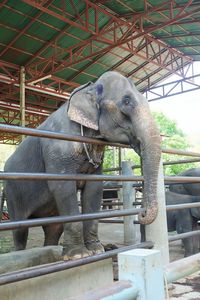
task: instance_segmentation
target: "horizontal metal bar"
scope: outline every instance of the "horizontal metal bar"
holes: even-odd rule
[[[103,212],[76,215],[72,216],[60,216],[43,218],[39,218],[27,220],[25,220],[5,222],[0,223],[0,231],[13,229],[25,227],[33,227],[40,226],[48,224],[53,224],[64,223],[77,222],[81,221],[98,219],[109,218],[118,217],[123,216],[136,215],[142,212],[146,212],[144,208],[132,208],[134,209],[119,210],[115,210]]]
[[[92,256],[77,260],[68,261],[64,262],[65,261],[42,265],[44,266],[35,267],[23,270],[5,274],[0,276],[0,285],[16,282],[36,277],[53,273],[64,270],[69,269],[94,262],[106,259],[115,256],[119,253],[133,249],[142,248],[151,248],[153,247],[153,243],[148,241],[143,243],[138,244],[124,247],[117,249],[112,250],[104,253]]]
[[[195,159],[191,159],[177,160],[173,161],[163,162],[163,166],[169,165],[182,164],[191,163],[200,162],[200,158],[193,158]],[[121,171],[121,167],[117,167],[115,168],[108,168],[103,170],[103,172],[119,171]],[[135,169],[141,168],[141,165],[133,165],[132,167],[133,171]]]
[[[200,181],[200,177],[196,177],[182,176],[166,176],[164,177],[165,183],[171,184],[170,183],[197,183],[199,183]]]
[[[187,156],[200,157],[200,153],[196,152],[187,151],[174,149],[170,149],[162,148],[162,152],[164,153],[173,154]]]
[[[165,268],[165,277],[168,283],[171,283],[179,279],[183,278],[196,272],[200,270],[200,253],[178,260],[171,263],[167,266]]]
[[[191,163],[200,162],[200,158],[193,158],[195,159],[191,159],[177,160],[165,162],[163,162],[163,166],[172,165],[178,164],[182,164]],[[131,168],[134,169],[142,168],[141,167],[141,165],[135,165]],[[113,169],[115,168],[112,169],[114,170],[110,169],[111,170],[107,169],[104,171],[116,171],[120,170],[120,168],[116,169],[118,168]]]
[[[0,124],[0,131],[10,132],[13,133],[40,137],[57,139],[62,140],[68,140],[78,142],[82,142],[94,144],[105,145],[109,145],[117,147],[124,147],[131,148],[127,145],[118,143],[112,143],[101,140],[91,138],[87,137],[84,137],[76,135],[72,135],[44,130],[35,129],[31,128],[18,127],[18,126],[4,124]],[[167,153],[181,155],[189,156],[200,157],[200,153],[188,151],[179,150],[175,149],[169,149],[163,148],[162,151],[163,153]]]
[[[194,236],[199,235],[200,235],[200,230],[197,230],[193,231],[187,232],[179,234],[178,234],[171,236],[168,237],[168,241],[171,242],[178,240],[183,239]]]
[[[105,219],[103,220],[99,220],[99,223],[105,223],[118,224],[122,224],[125,222],[122,220],[115,220]]]
[[[164,167],[165,166],[168,165],[183,164],[190,163],[200,162],[200,158],[193,158],[195,159],[190,159],[178,160],[166,162],[163,162]]]
[[[181,204],[171,205],[167,205],[166,208],[167,211],[178,210],[183,209],[187,209],[191,208],[200,207],[200,202],[195,202],[197,203],[187,203]]]
[[[138,293],[139,295],[139,289],[136,284],[132,282],[129,280],[120,280],[115,282],[114,282],[106,286],[102,289],[94,290],[89,291],[80,296],[76,297],[73,297],[73,300],[96,300],[98,299],[109,300],[113,299],[118,300],[124,299],[122,300],[130,300],[137,299]]]
[[[143,176],[138,176],[132,175],[134,176],[122,175],[99,175],[77,174],[71,174],[37,173],[27,173],[7,172],[0,172],[0,180],[46,180],[79,181],[118,181],[139,181],[143,182],[144,180]],[[199,183],[200,181],[200,177],[178,176],[165,176],[164,178],[166,183],[170,184],[175,183],[191,183],[191,182],[195,183]]]
[[[9,172],[9,173],[0,172],[0,180],[4,179],[21,180],[52,180],[73,181],[80,181],[84,180],[91,181],[143,181],[143,177],[141,176],[137,176],[107,175],[98,175],[78,174],[63,174],[43,173],[17,173],[13,172],[13,173]]]
[[[109,202],[108,198],[106,201],[103,201],[102,206],[122,206],[123,204],[123,202],[119,202],[115,201],[117,202],[112,201],[112,200],[111,198]]]
[[[88,220],[100,219],[118,217],[123,216],[136,215],[142,212],[146,212],[144,208],[132,208],[134,209],[114,210],[109,211],[87,214],[83,214],[71,216],[60,216],[44,218],[39,218],[28,220],[12,221],[8,221],[0,223],[0,231],[7,230],[15,229],[25,227],[33,227],[40,226],[48,224],[56,224],[61,223],[78,222]],[[167,206],[167,210],[170,209],[172,210],[193,207],[199,207],[200,203],[196,203],[194,204],[191,203],[187,204],[177,205],[171,206]]]
[[[12,133],[21,134],[26,135],[39,137],[56,139],[61,140],[89,143],[103,145],[111,145],[117,147],[130,147],[127,145],[115,143],[110,143],[105,141],[92,138],[75,135],[73,135],[62,133],[54,132],[45,130],[29,128],[25,128],[12,125],[0,124],[0,132],[2,131]]]

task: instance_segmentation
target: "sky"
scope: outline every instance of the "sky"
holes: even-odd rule
[[[196,148],[200,148],[200,89],[195,91],[183,93],[179,95],[169,97],[154,101],[149,102],[150,107],[152,111],[159,111],[164,113],[168,117],[176,121],[178,127],[187,135],[190,142]],[[194,64],[194,74],[200,74],[200,62]],[[177,77],[173,75],[170,79],[162,82],[163,83],[172,81],[176,80]],[[196,82],[200,83],[200,78],[196,79]]]

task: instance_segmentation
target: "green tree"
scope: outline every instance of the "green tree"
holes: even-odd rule
[[[153,116],[159,127],[162,137],[162,148],[172,149],[187,150],[191,147],[186,135],[178,127],[176,122],[167,117],[161,112],[153,112]],[[199,163],[186,163],[188,164],[183,164],[165,165],[164,170],[166,175],[175,175],[187,169],[199,166]],[[118,166],[118,153],[116,150],[114,155],[111,147],[107,147],[106,150],[104,160],[104,168],[113,168],[114,166],[113,161],[113,157],[115,157],[115,166]],[[124,160],[130,160],[135,165],[140,164],[140,157],[131,149],[122,149],[123,156],[122,154]],[[169,154],[163,153],[162,157],[164,162],[175,161],[177,160],[188,159],[188,156],[182,156],[173,154]],[[134,172],[136,175],[140,175],[140,169],[135,169]]]
[[[159,127],[162,137],[162,147],[170,149],[189,150],[191,146],[186,136],[183,131],[178,128],[177,123],[164,115],[163,113],[159,112],[154,112],[153,115]],[[167,175],[175,175],[185,170],[191,168],[196,167],[200,164],[198,163],[189,163],[185,164],[180,164],[168,165],[164,167],[165,173]],[[183,156],[172,154],[165,154],[164,152],[163,157],[163,161],[165,162],[182,160],[190,158],[187,156]]]

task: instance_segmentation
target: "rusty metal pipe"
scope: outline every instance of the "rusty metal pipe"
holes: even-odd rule
[[[123,204],[123,202],[116,202],[118,201],[115,202],[109,202],[108,199],[105,201],[103,201],[102,206],[122,206]],[[112,201],[112,199],[110,200]]]
[[[113,220],[105,219],[103,220],[99,220],[99,223],[105,223],[118,224],[122,224],[125,222],[122,220]]]
[[[200,159],[198,158],[193,158],[195,159],[191,159],[177,160],[165,162],[163,162],[163,166],[169,165],[182,164],[191,163],[200,162]],[[108,168],[103,170],[103,172],[105,172],[120,171],[121,169],[121,167],[116,168],[118,167],[114,168]],[[132,166],[132,169],[136,169],[141,168],[141,165],[136,165]]]
[[[25,270],[17,271],[3,275],[0,276],[0,285],[9,284],[7,283],[12,283],[40,276],[45,275],[64,270],[69,269],[94,262],[106,259],[115,256],[119,253],[130,250],[140,248],[152,248],[154,243],[150,242],[145,242],[138,244],[124,247],[117,249],[112,250],[104,253],[92,256],[77,260],[68,261],[64,262],[65,261],[48,264],[42,266],[30,268]]]
[[[119,147],[130,147],[127,145],[115,143],[110,143],[105,141],[87,137],[85,137],[77,135],[73,135],[56,132],[55,132],[44,130],[29,128],[25,128],[11,125],[1,124],[0,125],[0,132],[4,131],[5,132],[20,134],[39,137],[48,138],[71,141],[80,142],[103,145],[111,145]]]
[[[145,208],[139,208],[135,209],[132,209],[111,211],[94,213],[87,214],[83,214],[71,216],[60,216],[44,218],[38,218],[34,219],[17,221],[5,222],[0,223],[0,231],[4,230],[8,230],[25,227],[33,227],[40,226],[48,224],[55,224],[64,223],[77,222],[81,221],[98,219],[115,217],[126,216],[137,214],[141,212],[145,212]]]
[[[4,124],[0,124],[0,131],[8,132],[33,136],[37,136],[47,138],[51,138],[63,140],[68,140],[78,142],[82,142],[94,144],[105,145],[109,145],[117,147],[124,147],[131,148],[127,145],[118,143],[112,143],[101,140],[74,135],[65,134],[43,130],[29,128],[25,128],[11,125]],[[181,155],[197,157],[200,157],[200,153],[188,151],[179,150],[175,149],[169,149],[163,148],[162,151],[164,153],[174,154]]]
[[[125,176],[119,175],[121,176],[115,175],[116,176],[110,175],[98,175],[78,174],[64,174],[44,173],[22,173],[12,172],[14,173],[9,172],[5,173],[6,172],[0,172],[0,180],[6,179],[7,180],[11,179],[13,180],[17,179],[20,180],[61,180],[72,181],[70,180],[76,181],[80,181],[84,180],[91,181],[143,181],[143,177],[141,176]]]
[[[196,272],[197,271],[199,271],[200,267],[200,254],[196,254],[191,256],[190,256],[176,261],[171,263],[165,267],[165,275],[168,283],[171,283],[177,280],[185,277]]]
[[[183,204],[169,205],[166,206],[166,210],[169,211],[175,210],[186,209],[198,207],[200,207],[200,202],[195,202],[197,203],[187,203]]]
[[[4,172],[0,172],[0,180],[10,179],[15,180],[15,179],[22,180],[61,180],[72,181],[70,180],[77,181],[81,180],[92,181],[144,181],[143,176],[121,175],[99,175],[77,174],[65,174],[43,173],[30,173]],[[198,183],[200,182],[200,177],[178,176],[165,176],[165,183],[171,184],[172,183],[185,183],[189,182]]]
[[[171,242],[181,239],[183,239],[194,236],[199,235],[200,235],[200,230],[194,230],[196,231],[192,231],[184,233],[178,234],[171,236],[168,237],[168,241]]]
[[[176,160],[167,162],[163,162],[163,166],[172,165],[178,164],[182,164],[191,163],[200,162],[200,159],[198,158],[193,158],[195,159],[181,160]],[[105,172],[120,171],[121,169],[121,167],[116,168],[118,167],[114,168],[108,168],[103,170],[103,172]],[[131,169],[136,169],[141,168],[141,165],[135,165],[131,167],[133,168]]]

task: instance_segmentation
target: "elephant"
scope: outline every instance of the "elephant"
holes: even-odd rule
[[[140,223],[147,224],[153,222],[157,214],[157,179],[161,156],[161,139],[159,131],[151,113],[147,100],[137,89],[130,79],[115,71],[108,71],[103,74],[94,82],[87,83],[74,90],[71,94],[69,101],[67,101],[48,117],[37,129],[76,135],[80,135],[110,142],[122,143],[130,146],[141,156],[143,163],[144,188],[145,202],[144,200],[145,213],[139,215]],[[102,181],[91,181],[21,180],[5,180],[5,191],[9,213],[11,220],[21,220],[58,215],[76,215],[80,213],[77,198],[77,190],[81,190],[81,199],[82,213],[91,213],[100,211],[102,196]],[[14,153],[7,161],[5,165],[5,172],[20,172],[70,174],[102,174],[102,165],[105,146],[94,144],[86,144],[79,142],[52,139],[41,137],[32,137],[28,136],[22,141]],[[104,252],[103,247],[98,238],[98,224],[96,220],[56,225],[49,225],[43,226],[45,237],[44,245],[57,244],[64,229],[63,260],[77,259]],[[13,230],[14,245],[16,250],[25,249],[27,241],[28,231],[27,227]]]
[[[190,208],[177,210],[167,211],[167,222],[168,232],[175,231],[179,234],[191,231],[199,228],[197,222],[200,218],[200,207],[195,207],[197,208]],[[200,195],[198,196],[194,196],[182,194],[175,193],[168,190],[165,194],[166,200],[166,204],[169,205],[200,202]],[[198,252],[199,252],[199,237],[194,236],[196,237],[192,237],[186,238],[182,240],[185,251],[185,256],[189,256]]]
[[[197,196],[200,195],[200,183],[181,183],[179,184],[172,184],[169,186],[169,190],[172,192],[178,193],[181,194],[185,194]],[[199,177],[200,177],[200,168],[191,168],[193,169],[189,169],[177,175],[180,176]]]
[[[167,211],[167,224],[168,232],[177,231],[178,234],[188,232],[199,228],[197,222],[200,218],[200,208],[195,208],[191,208],[176,210]],[[166,191],[165,194],[166,205],[173,205],[178,204],[191,203],[200,202],[200,196],[195,196],[175,193],[170,191]],[[199,252],[199,238],[195,237],[190,237],[182,240],[185,251],[185,257]],[[145,242],[145,228],[142,224],[140,227],[141,237],[141,242]]]

